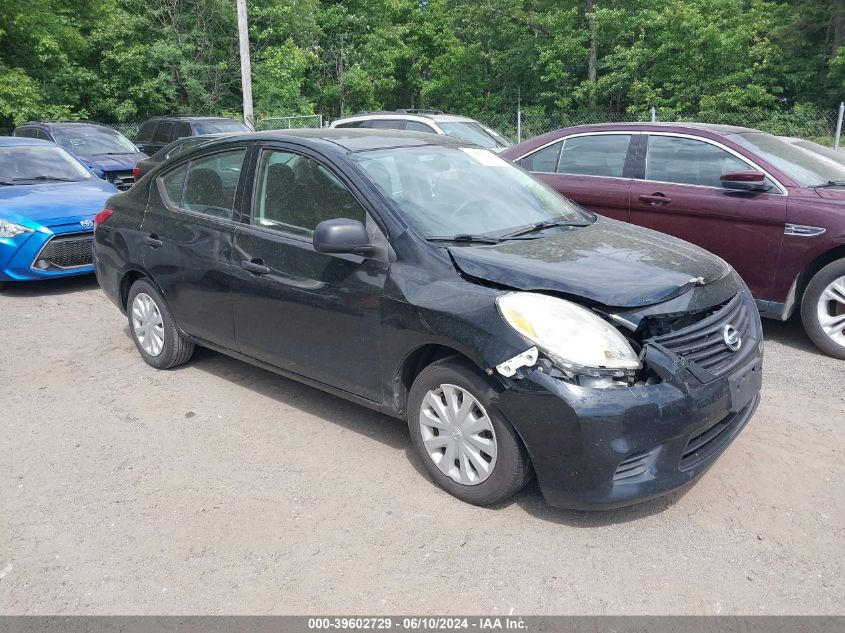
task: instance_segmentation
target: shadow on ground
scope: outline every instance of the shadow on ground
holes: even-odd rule
[[[92,274],[79,276],[34,281],[6,282],[0,292],[0,297],[26,297],[53,296],[86,291],[98,288],[98,284],[95,276]]]
[[[789,347],[793,348],[816,355],[825,356],[811,341],[804,330],[800,315],[796,314],[787,321],[782,321],[767,319],[762,319],[764,340],[774,341]]]
[[[413,448],[404,422],[265,370],[207,349],[198,348],[189,366],[240,386],[256,394],[354,432],[368,439],[381,443],[391,449],[404,451],[410,464],[419,474],[434,485],[421,460]],[[515,505],[533,517],[571,527],[587,528],[628,522],[659,513],[672,505],[685,494],[686,489],[630,507],[602,512],[586,512],[555,509],[546,504],[535,478],[512,499],[491,509],[495,511]]]

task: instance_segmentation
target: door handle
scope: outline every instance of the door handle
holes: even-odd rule
[[[647,204],[653,207],[658,207],[667,205],[671,203],[671,199],[659,193],[657,193],[650,195],[639,195],[639,201],[643,203]]]
[[[241,262],[241,266],[246,270],[252,273],[259,275],[269,274],[271,270],[268,266],[264,265],[262,259],[256,259],[252,260],[245,260]]]
[[[155,234],[151,234],[144,237],[143,240],[144,243],[152,248],[156,248],[161,247],[163,243]]]

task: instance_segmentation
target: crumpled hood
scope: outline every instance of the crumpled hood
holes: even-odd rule
[[[33,228],[39,224],[57,224],[58,221],[80,217],[90,217],[102,210],[107,199],[118,191],[113,185],[103,180],[93,177],[86,181],[63,183],[43,183],[31,185],[21,185],[0,187],[0,217],[7,220]]]
[[[131,170],[139,160],[147,158],[147,155],[141,152],[116,155],[80,155],[78,158],[88,166],[95,169],[99,169],[103,171],[118,171]]]
[[[671,298],[696,285],[693,279],[702,277],[707,284],[730,274],[731,269],[723,260],[694,245],[657,232],[599,216],[593,224],[534,240],[515,240],[488,247],[452,247],[448,249],[457,267],[469,276],[522,290],[542,290],[567,294],[612,307],[637,307],[654,304]]]

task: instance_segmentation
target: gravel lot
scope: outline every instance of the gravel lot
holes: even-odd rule
[[[627,509],[601,513],[558,511],[546,506],[535,484],[503,508],[481,509],[463,504],[432,485],[413,454],[404,424],[211,351],[201,350],[186,367],[159,373],[140,361],[122,317],[89,278],[8,287],[0,296],[0,383],[3,387],[0,423],[0,612],[4,614],[488,613],[505,614],[841,614],[845,609],[845,470],[843,364],[816,353],[797,323],[765,323],[766,361],[763,404],[746,429],[704,478],[683,492]]]

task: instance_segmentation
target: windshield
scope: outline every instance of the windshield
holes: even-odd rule
[[[116,154],[134,154],[139,151],[129,140],[119,133],[108,128],[93,126],[76,126],[69,128],[58,128],[53,130],[53,134],[59,145],[79,156],[86,156]]]
[[[806,187],[823,185],[829,182],[845,181],[845,165],[839,165],[820,156],[814,155],[801,148],[797,147],[774,136],[760,132],[729,135],[728,138],[753,152],[776,167],[800,185]]]
[[[801,148],[827,158],[843,165],[845,165],[845,153],[819,144],[808,140],[798,140],[793,142],[793,144]]]
[[[17,184],[33,184],[40,181],[77,181],[91,179],[93,175],[74,158],[57,146],[51,145],[28,145],[0,147],[0,183],[4,185]]]
[[[244,123],[232,120],[220,120],[216,121],[200,122],[194,123],[194,127],[196,134],[200,135],[229,132],[252,132]]]
[[[495,148],[508,147],[511,145],[509,141],[497,133],[484,127],[480,124],[476,122],[441,122],[437,121],[438,126],[448,135],[468,141],[489,149]]]
[[[526,173],[493,153],[483,149],[436,146],[419,147],[368,151],[353,154],[353,159],[385,195],[408,223],[426,238],[461,235],[502,236],[524,227],[551,220],[584,224],[590,219],[572,203]]]

